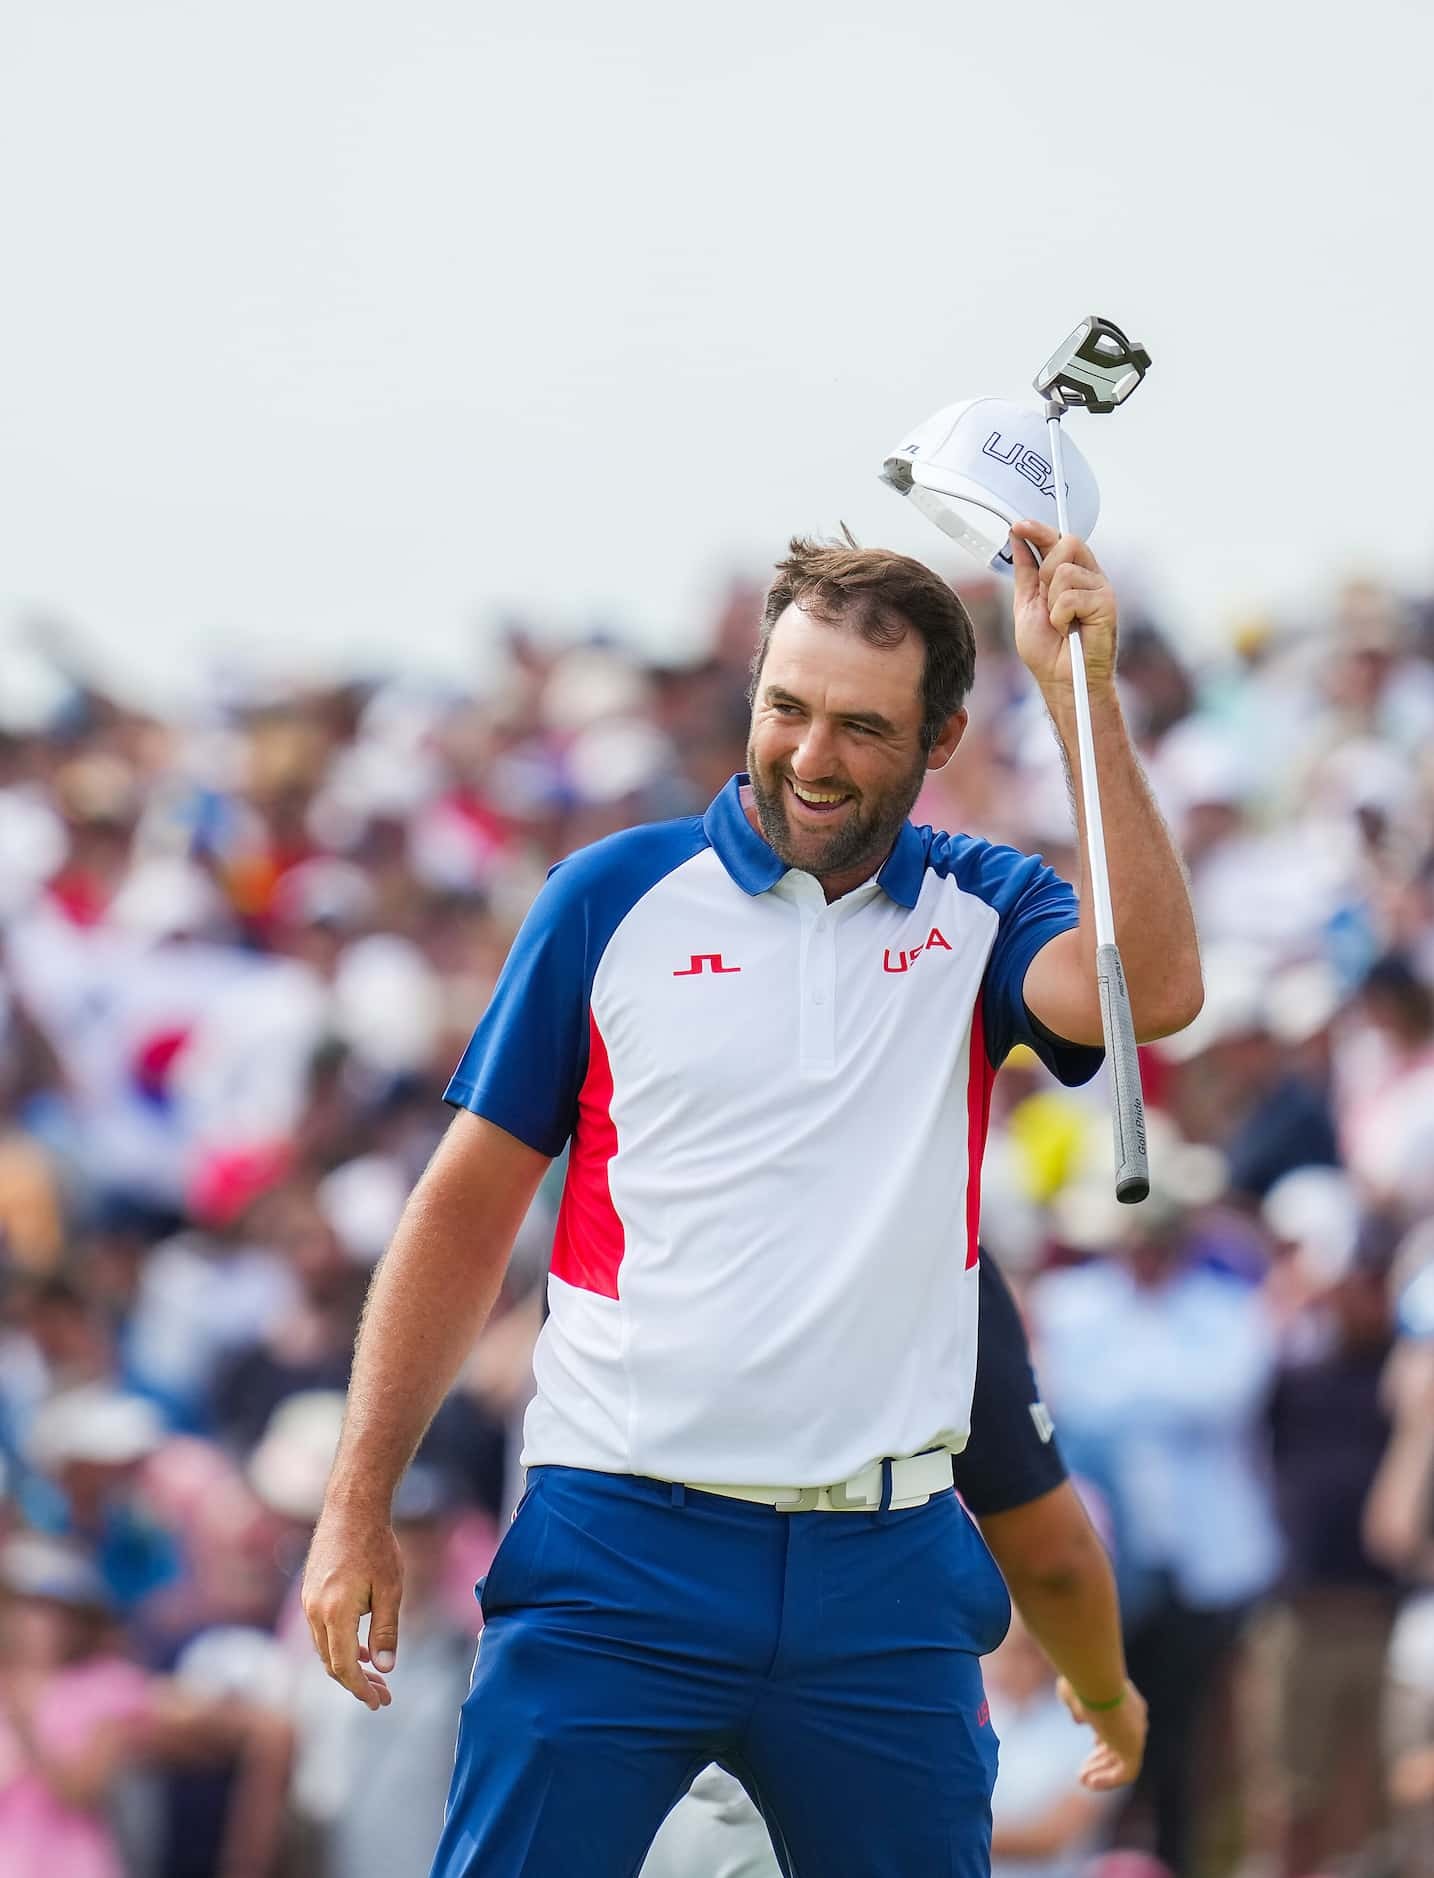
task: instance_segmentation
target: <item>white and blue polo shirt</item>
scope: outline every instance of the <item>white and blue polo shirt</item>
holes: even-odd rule
[[[1022,988],[1030,960],[1079,917],[1073,890],[1038,859],[977,839],[905,825],[879,875],[829,905],[815,877],[787,867],[745,818],[736,776],[704,815],[630,829],[578,851],[554,867],[526,919],[446,1096],[551,1157],[571,1145],[549,1279],[550,1315],[538,1343],[522,1460],[715,1484],[822,1485],[844,1480],[878,1458],[966,1444],[975,1360],[980,1166],[995,1071],[1015,1042],[1030,1044],[1066,1083],[1089,1079],[1101,1052],[1049,1039],[1026,1011]]]

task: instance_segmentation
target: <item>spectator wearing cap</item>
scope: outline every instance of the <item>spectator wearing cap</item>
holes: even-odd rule
[[[149,1683],[145,1673],[114,1653],[111,1604],[102,1576],[83,1555],[51,1540],[24,1535],[9,1540],[0,1554],[0,1832],[0,1861],[7,1878],[125,1878],[120,1850],[104,1811],[149,1710]]]
[[[160,1448],[166,1430],[152,1403],[101,1382],[65,1391],[46,1402],[33,1418],[27,1441],[27,1460],[52,1491],[35,1490],[28,1496],[27,1509],[51,1531],[71,1539],[93,1562],[115,1610],[134,1620],[152,1597],[177,1580],[184,1564],[175,1538],[151,1516],[143,1490],[142,1465]]]
[[[97,1569],[74,1547],[34,1534],[20,1534],[0,1548],[0,1764],[0,1868],[7,1878],[129,1878],[137,1870],[164,1874],[208,1870],[227,1877],[271,1872],[281,1832],[291,1746],[288,1724],[271,1708],[230,1697],[217,1700],[141,1669],[121,1655],[115,1610]],[[201,1866],[188,1861],[196,1847],[184,1847],[184,1858],[116,1805],[134,1772],[170,1767],[217,1768],[226,1778],[226,1792],[211,1821],[214,1858]]]

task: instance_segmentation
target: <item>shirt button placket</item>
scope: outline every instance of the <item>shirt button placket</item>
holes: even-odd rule
[[[803,1016],[803,1067],[816,1072],[830,1071],[835,1061],[835,997],[836,921],[829,911],[815,918],[809,937]]]

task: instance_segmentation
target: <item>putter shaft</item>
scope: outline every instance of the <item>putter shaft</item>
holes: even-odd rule
[[[1079,629],[1069,634],[1080,785],[1086,832],[1086,850],[1096,937],[1096,974],[1106,1048],[1114,1084],[1114,1112],[1117,1199],[1127,1203],[1143,1201],[1149,1193],[1149,1174],[1140,1073],[1133,1019],[1116,939],[1095,755],[1084,648]],[[1047,401],[1045,411],[1050,442],[1058,527],[1061,534],[1069,533],[1062,456],[1061,408],[1058,402]]]
[[[1094,748],[1085,657],[1079,629],[1069,635],[1082,802],[1084,813],[1097,945],[1115,944],[1114,922]],[[1069,533],[1062,456],[1061,406],[1049,401],[1046,406],[1059,533]]]

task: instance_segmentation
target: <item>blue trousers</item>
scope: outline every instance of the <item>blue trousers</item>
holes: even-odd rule
[[[548,1466],[531,1471],[529,1489],[478,1593],[486,1621],[460,1728],[450,1797],[432,1878],[634,1878],[659,1825],[701,1768],[715,1760],[736,1773],[761,1809],[788,1878],[983,1878],[989,1869],[990,1801],[998,1754],[977,1660],[1004,1636],[1011,1609],[1000,1573],[952,1492],[917,1508],[873,1513],[786,1513],[639,1478]]]

